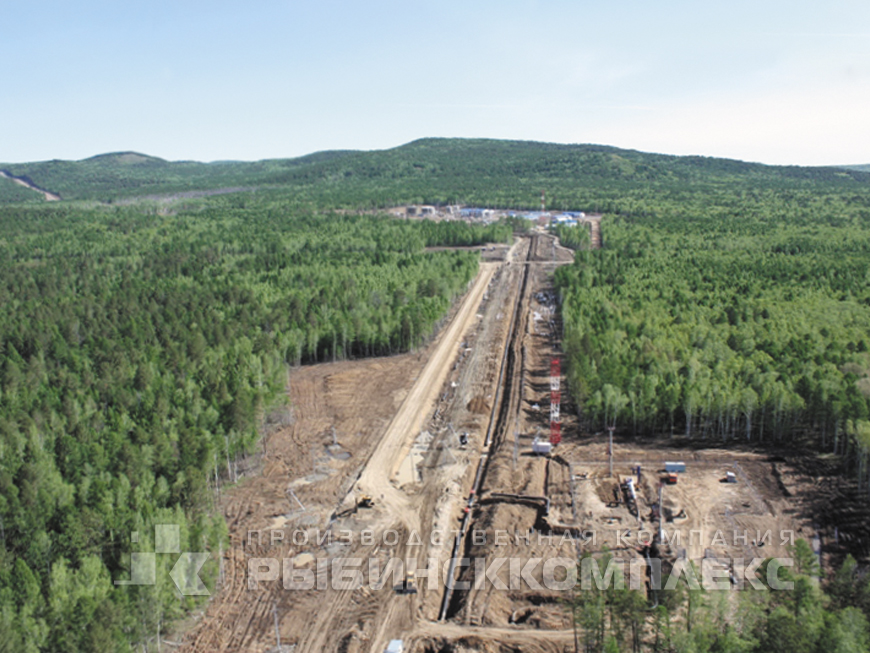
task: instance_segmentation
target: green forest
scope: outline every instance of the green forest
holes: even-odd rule
[[[67,204],[4,208],[0,218],[0,348],[0,652],[128,650],[194,604],[195,596],[179,601],[171,582],[116,588],[112,581],[130,579],[130,552],[154,551],[153,524],[178,524],[183,550],[215,552],[202,575],[212,585],[225,532],[221,516],[213,510],[216,487],[231,478],[231,461],[254,448],[265,413],[282,406],[289,365],[408,351],[429,339],[454,299],[464,291],[478,269],[478,254],[466,251],[424,252],[426,245],[470,245],[510,239],[510,227],[399,221],[378,217],[303,213],[290,203],[264,197],[219,198],[198,202],[172,216],[121,207],[88,208]],[[169,572],[173,556],[159,556],[163,576]]]
[[[594,581],[594,577],[602,578],[613,559],[608,552],[594,560],[581,560],[579,576],[583,583],[570,605],[577,625],[580,648],[585,653],[671,653],[763,653],[861,653],[870,649],[870,582],[859,573],[855,559],[848,556],[824,590],[820,588],[817,578],[819,570],[815,555],[807,542],[799,538],[791,548],[793,566],[774,567],[769,559],[759,565],[754,589],[747,580],[743,590],[735,592],[710,587],[704,580],[702,570],[692,564],[663,576],[660,590],[653,592],[652,606],[641,591],[628,588],[624,582],[599,588]]]
[[[426,251],[427,247],[509,241],[518,220],[486,226],[393,219],[374,211],[407,202],[535,209],[545,188],[551,209],[602,212],[603,249],[590,252],[584,229],[560,227],[557,235],[576,252],[575,262],[557,271],[568,389],[584,425],[594,432],[613,424],[624,437],[671,437],[695,446],[753,446],[787,454],[822,455],[854,485],[850,500],[866,503],[870,479],[870,174],[857,170],[768,166],[700,157],[672,157],[599,146],[428,138],[383,152],[323,152],[298,159],[221,163],[171,162],[132,153],[105,155],[79,162],[54,161],[0,166],[65,198],[54,203],[0,178],[0,527],[0,651],[131,651],[198,604],[198,597],[179,599],[170,582],[118,588],[113,581],[130,579],[132,552],[155,551],[154,524],[177,524],[184,550],[219,552],[227,529],[214,508],[218,487],[232,481],[234,463],[257,447],[264,418],[283,407],[288,369],[310,363],[404,352],[426,343],[478,270],[476,251]],[[742,594],[736,614],[713,593],[678,588],[652,608],[629,591],[581,594],[575,606],[586,651],[867,651],[870,602],[863,549],[818,587],[810,561],[794,571],[794,591]],[[214,554],[202,575],[211,587],[218,572]],[[169,574],[171,556],[158,556],[158,576]],[[870,538],[869,519],[859,534]]]
[[[862,464],[870,447],[867,400],[870,395],[870,216],[867,197],[847,198],[805,193],[779,193],[688,216],[663,209],[654,215],[611,216],[601,229],[607,246],[600,251],[578,250],[574,265],[559,269],[556,282],[563,299],[564,347],[570,362],[570,386],[585,419],[594,424],[620,426],[634,433],[681,433],[688,438],[760,442],[809,439],[822,450],[854,456]]]
[[[445,139],[429,138],[381,151],[328,151],[297,158],[245,162],[233,161],[206,163],[187,161],[172,162],[133,152],[106,154],[79,161],[56,160],[32,163],[0,164],[1,168],[67,200],[84,199],[107,203],[153,196],[235,191],[260,192],[280,191],[308,208],[377,209],[406,203],[486,205],[496,208],[538,208],[542,189],[547,191],[548,209],[635,212],[650,202],[680,201],[699,192],[721,201],[739,189],[812,189],[828,185],[862,192],[870,182],[868,171],[831,167],[772,166],[706,157],[679,157],[597,145],[574,145],[483,139]],[[20,201],[22,193],[30,193],[38,204],[44,201],[40,195],[0,178],[0,202]]]

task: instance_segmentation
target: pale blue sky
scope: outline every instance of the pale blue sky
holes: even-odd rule
[[[802,164],[870,163],[870,3],[866,0],[735,0],[716,2],[665,0],[573,0],[310,1],[134,0],[0,1],[0,162],[78,159],[109,151],[134,150],[173,160],[259,159],[297,156],[324,149],[383,149],[428,136],[485,137],[575,143],[600,143],[655,152],[720,156],[769,163]]]

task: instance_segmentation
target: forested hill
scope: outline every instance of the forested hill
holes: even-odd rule
[[[690,185],[705,188],[724,184],[777,188],[803,188],[820,184],[853,187],[870,187],[870,171],[831,167],[772,166],[718,158],[653,154],[596,145],[572,145],[481,139],[422,139],[393,149],[378,151],[328,151],[297,158],[250,162],[228,161],[205,163],[189,161],[172,162],[133,152],[106,154],[79,161],[54,161],[0,165],[1,169],[68,199],[115,200],[132,197],[203,191],[278,188],[295,189],[315,204],[358,205],[361,194],[372,207],[404,202],[469,203],[484,200],[497,204],[534,207],[542,187],[554,193],[556,204],[578,189],[619,190],[648,184],[660,189]],[[7,179],[0,179],[0,202],[22,201],[22,190]],[[492,195],[508,185],[516,190]]]

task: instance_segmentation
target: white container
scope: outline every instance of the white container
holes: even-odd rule
[[[550,455],[552,448],[552,444],[548,441],[543,441],[536,438],[533,442],[532,446],[532,450],[534,454],[543,455]]]

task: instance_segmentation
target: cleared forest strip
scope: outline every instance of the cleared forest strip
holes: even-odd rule
[[[9,179],[19,185],[42,194],[43,194],[47,201],[58,201],[62,198],[56,194],[38,187],[25,177],[18,177],[4,170],[0,170],[0,176]]]

